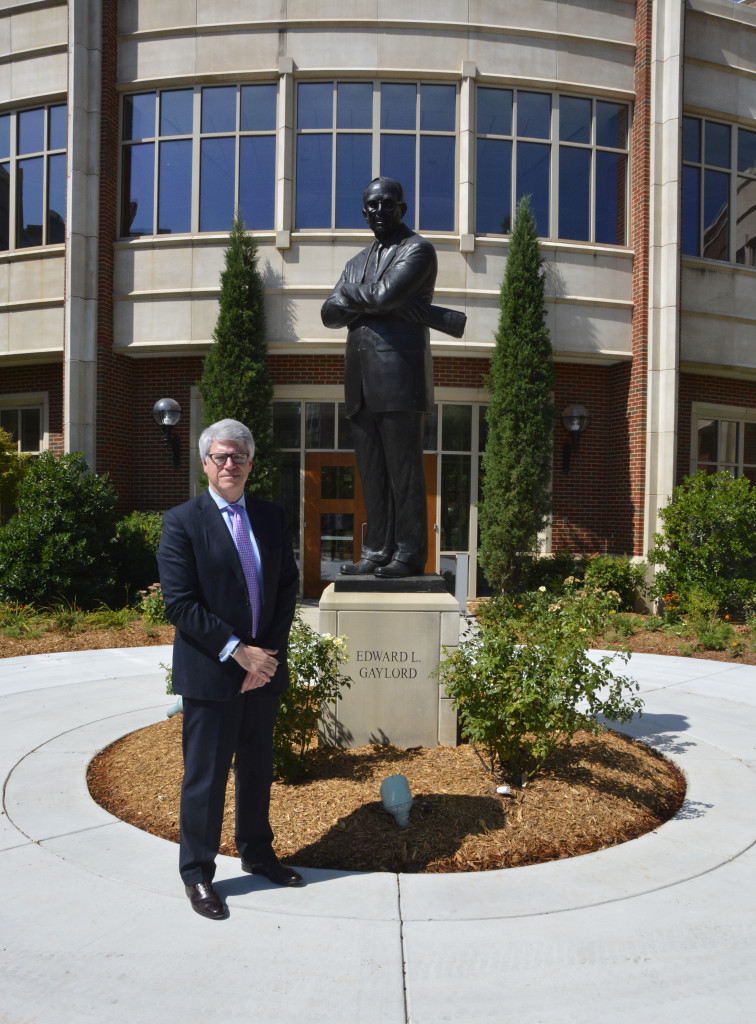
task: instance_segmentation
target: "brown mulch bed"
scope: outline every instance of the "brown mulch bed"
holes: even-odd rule
[[[658,632],[640,630],[626,640],[620,641],[598,637],[593,646],[599,649],[623,649],[627,644],[627,649],[633,653],[646,653],[664,655],[692,657],[698,659],[721,661],[737,664],[756,665],[756,650],[747,650],[745,641],[740,636],[739,651],[736,655],[729,650],[707,650],[698,645],[692,646],[685,638]]]
[[[73,632],[52,631],[44,632],[38,637],[15,638],[0,635],[0,658],[25,656],[41,654],[134,647],[167,645],[173,643],[174,627],[170,625],[158,626],[148,626],[139,621],[133,625],[122,628],[89,629]]]
[[[580,733],[569,748],[554,755],[548,767],[526,787],[508,796],[496,795],[497,780],[487,773],[470,745],[432,749],[372,746],[343,751],[320,749],[311,752],[306,776],[296,784],[274,783],[271,816],[279,856],[297,865],[357,870],[441,873],[509,867],[579,855],[630,840],[659,826],[680,808],[686,788],[681,772],[655,752],[614,732],[595,737]],[[181,774],[180,715],[123,738],[97,756],[90,767],[89,782],[93,797],[115,815],[149,832],[176,842]],[[45,634],[33,639],[0,638],[0,658],[67,651],[171,644],[173,627],[147,627],[139,621],[128,628]],[[402,831],[380,805],[380,781],[395,772],[406,775],[415,798],[409,828]],[[627,641],[632,650],[661,654],[680,654],[678,637],[640,631]],[[222,853],[236,855],[233,837],[233,797],[230,787],[224,824]],[[694,652],[691,656],[736,661],[728,652]],[[756,651],[736,659],[744,664],[756,664]],[[600,639],[596,646],[607,648],[613,644]]]
[[[317,749],[311,753],[306,776],[295,784],[274,783],[270,813],[278,856],[300,866],[351,870],[441,873],[510,867],[579,855],[630,840],[661,825],[679,809],[685,794],[684,778],[673,765],[648,748],[615,732],[596,737],[581,732],[567,749],[553,756],[547,769],[524,788],[507,797],[496,794],[496,783],[471,746],[403,749],[376,745],[349,750]],[[94,799],[113,814],[155,835],[177,841],[181,774],[180,715],[125,737],[98,755],[89,767],[88,783]],[[408,829],[401,830],[380,803],[380,782],[395,772],[406,775],[415,799]],[[229,778],[221,853],[236,856],[233,835],[233,778]]]

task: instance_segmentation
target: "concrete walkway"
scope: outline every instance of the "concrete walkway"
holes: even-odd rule
[[[115,819],[90,800],[84,776],[93,754],[124,734],[162,719],[169,704],[160,663],[170,661],[170,648],[141,648],[0,660],[0,770],[4,784],[0,839],[0,1020],[4,1024],[228,1024],[257,1021],[275,1024],[475,1024],[672,1022],[737,1024],[756,1020],[756,668],[739,665],[636,654],[629,665],[645,696],[646,714],[626,728],[675,759],[689,778],[688,797],[679,815],[656,832],[608,851],[542,865],[471,875],[392,875],[304,870],[307,888],[280,891],[258,877],[240,874],[238,859],[219,857],[218,886],[232,912],[226,922],[210,922],[191,912],[178,877],[176,847]]]

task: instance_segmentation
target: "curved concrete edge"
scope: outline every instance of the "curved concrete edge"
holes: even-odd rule
[[[403,919],[419,921],[511,918],[567,911],[642,895],[709,872],[736,858],[756,842],[756,824],[751,811],[756,802],[756,774],[748,764],[690,731],[670,706],[670,687],[693,684],[705,678],[704,663],[672,658],[664,687],[656,687],[652,672],[644,677],[639,655],[629,665],[642,680],[646,703],[645,715],[624,728],[667,754],[670,750],[689,782],[686,800],[678,815],[658,830],[631,842],[581,857],[519,868],[471,874],[399,876]],[[66,861],[121,883],[177,896],[175,845],[121,822],[93,802],[86,785],[87,766],[97,752],[124,735],[160,720],[173,700],[157,693],[154,668],[170,648],[93,652],[70,687],[34,718],[33,734],[47,731],[48,738],[23,752],[9,773],[5,786],[6,825],[0,833],[0,849],[31,841]],[[397,875],[304,869],[308,885],[293,903],[262,880],[240,875],[237,858],[219,857],[218,884],[241,907],[311,916],[397,920]],[[47,662],[24,675],[23,693],[50,701],[46,673],[65,664],[66,656],[42,656]],[[756,669],[735,680],[738,696],[752,687],[756,700]],[[106,707],[110,714],[94,719],[88,717]],[[126,682],[116,673],[119,661],[123,665]],[[10,691],[10,704],[21,695],[18,689]],[[726,678],[730,665],[713,673]],[[61,713],[70,727],[59,729]],[[59,725],[50,736],[51,718]]]

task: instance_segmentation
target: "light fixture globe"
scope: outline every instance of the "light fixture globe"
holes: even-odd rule
[[[571,404],[563,409],[560,418],[563,426],[570,436],[571,440],[564,443],[563,450],[563,475],[569,474],[571,457],[578,450],[580,437],[590,426],[592,418],[591,413],[581,404]]]
[[[176,400],[169,398],[162,398],[155,403],[152,410],[153,419],[161,429],[165,445],[171,450],[174,468],[178,468],[180,464],[179,443],[178,437],[172,436],[172,430],[181,418],[181,407]]]
[[[566,406],[561,413],[561,421],[565,429],[572,435],[573,439],[580,436],[591,424],[592,416],[585,406],[577,404]]]
[[[165,430],[166,427],[170,429],[178,423],[181,417],[181,408],[179,404],[176,400],[169,398],[162,398],[156,402],[153,407],[152,414],[153,418],[158,425]]]

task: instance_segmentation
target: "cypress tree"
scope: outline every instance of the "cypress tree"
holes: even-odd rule
[[[552,393],[555,377],[549,334],[545,324],[543,261],[528,196],[518,204],[500,296],[500,315],[488,384],[492,396],[488,416],[488,436],[483,459],[483,484],[479,515],[481,538],[479,557],[485,576],[495,591],[510,592],[517,589],[521,557],[535,549],[538,534],[545,524],[551,509],[551,474],[554,414]]]
[[[237,210],[225,255],[225,268],[222,272],[218,317],[213,335],[214,343],[204,361],[203,372],[199,387],[203,403],[203,427],[225,418],[233,418],[248,426],[255,440],[255,459],[246,489],[248,493],[267,498],[272,497],[277,455],[271,433],[271,407],[273,388],[267,352],[263,281],[257,267],[258,256],[256,243],[246,230]]]

